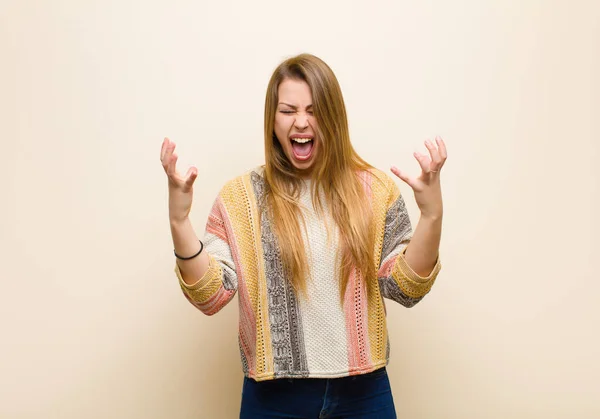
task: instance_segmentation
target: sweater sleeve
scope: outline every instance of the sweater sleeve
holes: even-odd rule
[[[174,268],[184,295],[190,303],[207,315],[213,315],[222,309],[234,296],[237,290],[238,282],[235,263],[232,254],[231,239],[232,235],[225,208],[219,196],[215,202],[209,215],[203,240],[204,248],[209,258],[209,270],[193,284],[189,285],[184,282],[177,263]]]
[[[408,264],[404,257],[405,252],[412,236],[412,227],[404,201],[395,182],[391,181],[391,192],[386,214],[383,244],[378,275],[380,288],[384,297],[395,301],[406,307],[411,307],[418,303],[430,290],[441,268],[440,260],[438,259],[431,273],[426,277],[419,276]]]

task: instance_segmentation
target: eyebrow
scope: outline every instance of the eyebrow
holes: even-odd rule
[[[284,102],[280,102],[279,105],[285,105],[290,107],[294,109],[297,109],[297,106],[292,105]],[[310,103],[306,108],[308,109],[309,108],[313,107],[312,103],[311,105]]]

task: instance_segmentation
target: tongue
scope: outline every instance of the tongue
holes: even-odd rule
[[[312,150],[313,145],[313,141],[309,141],[309,142],[301,144],[293,141],[292,146],[295,154],[299,157],[305,157],[309,156]]]

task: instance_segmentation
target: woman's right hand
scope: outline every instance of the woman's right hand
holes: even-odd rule
[[[169,218],[172,223],[182,222],[186,220],[191,209],[193,198],[193,185],[198,173],[196,168],[192,166],[187,172],[185,176],[181,176],[176,169],[177,156],[174,152],[176,144],[166,137],[162,143],[161,152],[161,163],[168,177],[169,197]]]

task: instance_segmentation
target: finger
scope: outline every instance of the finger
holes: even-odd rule
[[[413,153],[413,154],[417,160],[421,168],[424,173],[428,173],[430,172],[431,160],[427,155],[422,154],[418,152]]]
[[[165,149],[165,153],[162,160],[163,166],[167,171],[167,169],[170,161],[175,149],[175,143],[167,139],[168,143]]]
[[[174,181],[176,178],[176,174],[177,176],[176,170],[176,166],[177,158],[178,158],[177,154],[173,153],[169,158],[167,165],[167,175],[173,179]]]
[[[404,172],[398,169],[398,168],[394,166],[390,168],[392,172],[393,173],[403,181],[413,188],[413,180]]]
[[[161,149],[161,153],[160,157],[162,163],[163,160],[167,149],[168,144],[169,146],[169,142],[168,138],[165,137],[162,144]]]
[[[436,167],[442,163],[441,158],[439,152],[437,148],[430,140],[425,140],[425,145],[429,152],[431,157],[432,162],[433,162],[435,167]]]
[[[196,168],[192,166],[188,170],[185,177],[185,186],[184,188],[186,191],[191,189],[195,180],[197,177],[198,173]]]
[[[438,136],[437,138],[436,136],[436,143],[438,147],[440,155],[443,161],[445,161],[447,158],[447,151],[446,146],[442,138]]]

